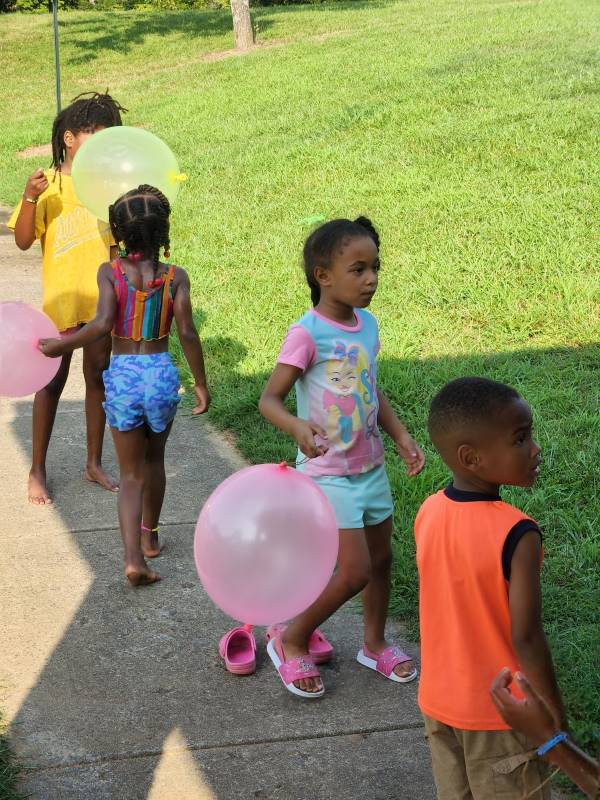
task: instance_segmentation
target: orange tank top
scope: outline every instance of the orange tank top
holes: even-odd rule
[[[516,543],[527,530],[539,530],[535,522],[500,498],[472,492],[463,492],[450,486],[425,500],[415,519],[416,556],[420,582],[419,599],[421,645],[421,674],[418,697],[421,710],[425,715],[453,727],[472,730],[504,730],[509,729],[496,710],[488,694],[492,680],[503,667],[518,670],[517,658],[512,645],[507,573]],[[507,546],[511,548],[507,562]]]

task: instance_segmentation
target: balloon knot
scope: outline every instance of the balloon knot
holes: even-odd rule
[[[279,469],[283,470],[287,469],[288,465],[286,461],[283,461],[278,465]]]

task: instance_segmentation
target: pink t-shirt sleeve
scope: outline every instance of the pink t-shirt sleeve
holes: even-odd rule
[[[288,330],[276,362],[293,366],[305,371],[314,363],[316,356],[316,349],[314,341],[306,329],[299,325],[293,325]]]

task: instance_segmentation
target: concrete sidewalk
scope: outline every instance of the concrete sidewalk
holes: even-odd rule
[[[58,415],[48,460],[54,507],[30,507],[25,492],[31,443],[31,401],[0,401],[0,437],[3,532],[0,553],[0,601],[4,610],[0,636],[0,707],[8,719],[13,746],[27,769],[22,784],[25,793],[40,800],[175,800],[315,800],[360,798],[417,800],[435,797],[425,739],[416,703],[416,685],[398,686],[359,667],[354,658],[361,641],[361,617],[343,609],[325,627],[336,648],[336,659],[322,670],[328,693],[320,702],[302,702],[285,692],[261,645],[257,674],[247,678],[232,677],[223,668],[216,652],[218,638],[232,623],[211,604],[198,582],[192,555],[193,530],[198,511],[213,488],[244,462],[205,421],[179,415],[167,451],[168,483],[162,530],[167,546],[158,566],[163,582],[137,591],[125,585],[114,495],[82,481],[85,447],[81,356],[77,354]],[[4,226],[0,226],[0,298],[40,304],[39,249],[20,254]],[[107,432],[105,464],[116,474],[113,445]]]

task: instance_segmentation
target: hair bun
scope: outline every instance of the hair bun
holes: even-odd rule
[[[367,230],[373,239],[378,249],[380,245],[380,238],[378,233],[376,229],[370,219],[366,217],[361,215],[356,218],[353,222],[361,226]]]

